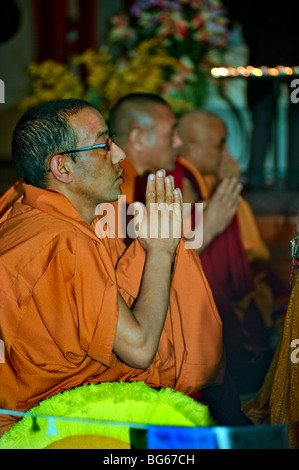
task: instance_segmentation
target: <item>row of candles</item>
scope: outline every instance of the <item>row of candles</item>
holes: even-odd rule
[[[293,67],[285,66],[268,67],[264,66],[258,67],[249,66],[240,66],[235,68],[233,67],[213,67],[211,70],[211,74],[214,78],[229,77],[248,77],[250,76],[255,77],[278,76],[282,76],[299,75],[299,66],[291,66]]]

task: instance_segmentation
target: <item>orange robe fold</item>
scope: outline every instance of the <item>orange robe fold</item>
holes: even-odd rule
[[[137,240],[128,248],[117,238],[100,238],[95,234],[94,227],[85,223],[68,200],[61,194],[24,185],[25,195],[23,201],[17,201],[0,227],[0,339],[5,344],[5,360],[0,365],[0,408],[25,411],[49,396],[78,385],[108,381],[128,381],[141,380],[153,387],[171,387],[184,393],[189,394],[213,382],[222,360],[222,324],[198,257],[192,250],[186,250],[182,240],[178,246],[172,281],[168,313],[156,356],[150,367],[144,370],[135,369],[121,362],[114,354],[113,347],[118,318],[118,292],[130,307],[138,295],[146,254]],[[13,425],[14,419],[6,415],[0,417],[2,431]]]
[[[22,180],[23,179],[19,180],[10,187],[5,193],[0,196],[0,219],[4,216],[17,200],[22,196],[23,196],[24,189],[23,191],[23,185],[24,181]]]
[[[232,363],[230,358],[232,354],[242,369],[245,363],[242,357],[242,342],[244,337],[240,331],[240,325],[224,292],[226,287],[222,287],[221,283],[217,286],[218,299],[215,298],[214,291],[215,282],[211,283],[204,270],[204,277],[196,281],[193,274],[188,268],[185,272],[186,289],[192,285],[193,289],[188,296],[190,319],[190,332],[195,340],[189,343],[192,347],[192,352],[197,361],[214,353],[214,344],[209,342],[208,325],[205,319],[204,307],[198,296],[197,290],[201,291],[203,282],[211,290],[223,323],[223,342],[225,334],[232,348],[226,346],[225,357],[226,361],[222,363],[221,373],[219,373],[218,380],[213,382],[210,387],[204,387],[191,396],[197,400],[206,402],[217,421],[225,425],[248,425],[249,421],[241,412],[241,404],[236,387],[228,371],[227,365]],[[122,192],[126,199],[127,207],[136,201],[144,203],[147,175],[139,175],[130,161],[126,159],[122,163],[125,181],[122,185]],[[209,195],[205,189],[204,180],[198,172],[194,176],[195,184],[202,188],[205,200]],[[192,259],[202,266],[202,260],[194,250],[185,250]],[[234,281],[244,293],[243,286],[247,289],[246,278],[244,283],[244,276],[240,279],[236,275]],[[183,287],[183,278],[177,278],[178,300],[180,291]],[[128,235],[124,241],[129,247],[132,240]],[[219,305],[223,306],[223,299],[225,303],[225,314],[219,309]],[[181,337],[179,330],[175,336],[178,341]],[[222,263],[218,273],[222,277]],[[201,315],[193,316],[196,310],[198,314],[201,309]],[[179,186],[178,182],[175,177],[175,187]],[[182,269],[187,265],[183,263],[181,257]],[[188,354],[191,358],[191,348]],[[253,278],[249,274],[249,281]],[[221,302],[217,303],[220,296]],[[182,344],[187,341],[182,339]],[[220,347],[216,344],[216,350]],[[243,249],[240,241],[240,248]],[[247,264],[245,253],[244,258]],[[200,345],[203,346],[200,352]],[[216,275],[212,275],[213,280]],[[216,286],[218,276],[216,276]],[[201,343],[196,345],[196,341]]]

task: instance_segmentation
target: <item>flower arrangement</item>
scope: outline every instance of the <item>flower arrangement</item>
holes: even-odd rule
[[[163,86],[167,87],[167,75],[174,76],[181,66],[176,59],[167,55],[164,50],[159,49],[157,39],[144,41],[127,57],[116,60],[107,47],[103,46],[97,50],[88,50],[81,54],[73,57],[68,64],[61,64],[51,60],[31,64],[28,69],[31,80],[31,93],[21,102],[21,108],[26,109],[44,101],[74,97],[87,100],[95,107],[99,109],[106,119],[109,111],[118,98],[130,92],[138,92],[161,93]],[[182,107],[184,103],[180,103],[178,99],[172,104]]]
[[[224,51],[228,38],[228,21],[221,0],[136,0],[128,13],[120,13],[113,16],[111,20],[111,28],[108,35],[108,41],[119,46],[120,54],[127,55],[143,41],[155,38],[168,55],[177,59],[177,69],[168,76],[168,80],[161,84],[161,93],[172,101],[176,110],[180,111],[182,106],[186,108],[202,104],[206,91],[207,77],[211,68],[221,61],[219,52]]]
[[[79,77],[65,64],[58,63],[52,60],[47,60],[39,63],[31,63],[28,68],[28,73],[31,79],[29,95],[24,98],[21,103],[21,108],[24,109],[34,106],[42,102],[59,99],[65,99],[73,97],[84,99],[84,87]]]
[[[220,0],[136,0],[128,13],[120,13],[113,16],[111,20],[112,27],[109,32],[108,37],[109,41],[122,45],[126,50],[130,50],[142,41],[153,37],[157,38],[170,56],[180,58],[187,55],[194,63],[201,63],[208,51],[212,48],[224,48],[227,41],[228,32],[225,11]]]
[[[124,94],[138,91],[158,93],[168,100],[173,109],[178,113],[202,104],[206,93],[207,76],[211,67],[218,64],[214,54],[224,49],[227,39],[227,20],[220,0],[136,0],[128,13],[119,13],[113,16],[107,34],[106,45],[96,50],[87,50],[82,54],[71,57],[68,64],[60,64],[51,60],[30,64],[31,90],[29,96],[23,100],[22,107],[26,108],[45,100],[76,97],[88,100],[106,117],[111,106]]]

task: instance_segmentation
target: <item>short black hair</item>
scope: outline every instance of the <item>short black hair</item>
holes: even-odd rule
[[[68,117],[77,113],[81,110],[87,107],[91,107],[91,104],[83,100],[75,99],[66,99],[42,103],[27,110],[18,122],[14,131],[12,139],[12,158],[18,175],[25,180],[27,184],[43,188],[47,187],[47,178],[50,159],[57,153],[76,147],[77,141],[76,135],[68,121]]]

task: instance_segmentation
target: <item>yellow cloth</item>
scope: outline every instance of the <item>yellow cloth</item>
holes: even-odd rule
[[[5,193],[0,196],[0,218],[2,218],[5,213],[5,218],[7,215],[9,210],[18,199],[23,195],[24,191],[23,185],[24,181],[21,179],[14,183]]]
[[[299,422],[299,363],[292,362],[291,355],[293,353],[292,359],[294,360],[296,349],[291,346],[292,341],[299,338],[299,275],[296,271],[295,281],[288,307],[281,339],[262,387],[256,397],[243,403],[243,410],[251,420],[257,424],[268,423],[274,424],[291,423],[295,423]]]
[[[46,449],[130,449],[131,445],[123,441],[109,437],[105,436],[89,435],[81,435],[79,436],[71,436],[61,440],[53,442],[53,443],[46,447]]]

